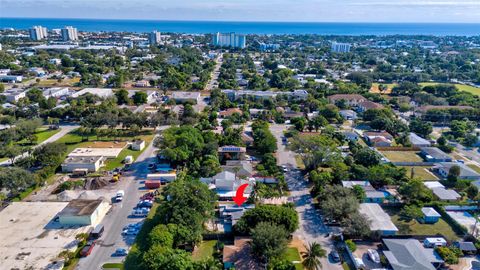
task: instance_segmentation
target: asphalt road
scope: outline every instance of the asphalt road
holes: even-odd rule
[[[132,245],[134,241],[134,237],[130,236],[125,237],[121,235],[123,228],[128,224],[141,222],[142,218],[129,218],[131,212],[138,202],[141,195],[148,191],[144,189],[143,182],[146,178],[148,171],[148,163],[155,161],[155,148],[152,143],[147,146],[144,152],[140,155],[132,166],[130,171],[125,173],[121,178],[118,189],[125,190],[124,200],[120,203],[112,203],[112,207],[110,211],[102,221],[105,231],[101,238],[99,239],[90,256],[80,259],[76,269],[83,270],[95,270],[100,269],[103,264],[109,262],[119,262],[123,261],[125,257],[112,257],[112,255],[117,248],[126,248]]]
[[[52,136],[41,143],[33,147],[33,149],[34,149],[42,145],[49,143],[54,142],[66,135],[66,134],[79,127],[78,125],[60,125],[59,127],[60,131]],[[12,164],[11,163],[10,159],[7,160],[2,162],[0,162],[0,166],[4,166]],[[15,159],[17,159],[21,157],[25,157],[29,154],[26,152],[16,157]]]
[[[286,148],[281,139],[283,135],[283,131],[287,129],[286,125],[271,124],[270,129],[277,140],[277,161],[278,165],[286,165],[289,169],[285,176],[290,192],[289,200],[295,204],[295,208],[299,216],[299,228],[294,232],[294,236],[296,236],[306,244],[314,242],[321,244],[328,254],[333,246],[333,241],[325,235],[330,232],[329,228],[323,223],[320,213],[313,207],[313,199],[310,194],[309,187],[298,169],[295,159],[295,154]],[[321,258],[322,269],[327,270],[338,270],[343,269],[339,263],[335,263],[326,258]]]

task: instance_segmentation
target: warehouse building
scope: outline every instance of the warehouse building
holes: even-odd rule
[[[69,202],[67,206],[59,213],[58,212],[59,222],[63,225],[75,225],[86,226],[90,225],[94,226],[98,224],[103,218],[106,214],[110,208],[109,203],[101,199],[91,200],[76,199]]]

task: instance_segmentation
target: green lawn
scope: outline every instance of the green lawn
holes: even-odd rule
[[[139,155],[143,152],[153,139],[153,135],[147,135],[145,136],[141,136],[141,139],[145,140],[145,144],[146,146],[143,150],[139,151],[135,151],[128,148],[123,149],[117,158],[113,159],[110,159],[106,161],[106,166],[101,169],[104,170],[112,170],[114,169],[122,166],[126,156],[133,156],[134,160],[136,160]]]
[[[215,250],[215,246],[217,242],[217,240],[210,240],[206,241],[202,241],[195,250],[192,254],[192,259],[195,261],[201,261],[212,257]]]
[[[104,269],[116,269],[123,270],[124,268],[123,264],[121,263],[106,263],[101,267]]]
[[[381,151],[382,154],[392,162],[421,162],[424,160],[414,151]]]
[[[67,154],[74,150],[76,148],[90,146],[92,141],[114,141],[114,138],[104,138],[106,137],[97,138],[97,136],[90,136],[87,141],[82,141],[82,137],[77,134],[73,133],[69,133],[64,136],[57,141],[67,145]],[[110,170],[122,166],[122,162],[126,156],[131,155],[136,159],[143,151],[134,151],[130,149],[125,148],[116,159],[108,160],[107,159],[106,166],[102,169],[106,170]],[[154,136],[152,132],[144,132],[144,134],[139,136],[133,137],[126,137],[116,138],[116,140],[124,140],[122,141],[137,139],[141,139],[145,140],[147,145],[151,142]]]
[[[475,95],[479,95],[480,97],[480,88],[475,87],[467,85],[459,84],[454,84],[457,88],[459,91],[463,91],[471,93]],[[422,83],[419,83],[419,85],[424,86],[429,86],[438,84],[439,83],[431,82],[426,82]]]
[[[431,166],[399,166],[406,169],[406,174],[409,178],[411,175],[411,170],[413,167],[414,171],[414,177],[417,177],[425,181],[434,180],[440,180],[436,176],[427,171],[430,167]]]
[[[36,133],[37,139],[37,144],[39,144],[43,142],[54,135],[60,131],[60,129],[52,130],[48,129],[45,129],[41,130]]]
[[[452,241],[456,240],[460,238],[455,232],[449,224],[442,218],[435,224],[422,224],[415,220],[409,221],[402,220],[398,214],[400,209],[393,209],[389,208],[385,211],[391,216],[392,223],[393,222],[399,230],[398,234],[401,235],[431,235],[440,234],[444,236],[447,240]]]
[[[300,262],[302,261],[298,249],[294,247],[287,247],[283,256],[282,257],[289,261],[294,262]],[[302,264],[300,263],[295,263],[295,268],[298,270],[302,270],[304,269]]]
[[[475,171],[479,173],[480,173],[480,167],[473,164],[468,164],[467,166],[474,170]]]

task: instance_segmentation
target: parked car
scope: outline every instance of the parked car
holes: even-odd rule
[[[125,256],[129,253],[128,252],[125,248],[117,248],[113,254],[111,255],[114,256],[119,256],[117,257]]]
[[[81,257],[86,257],[90,255],[95,245],[95,241],[91,241],[89,242],[84,246],[80,252]]]
[[[340,262],[341,260],[339,255],[337,251],[336,250],[332,250],[329,255],[330,255],[330,256],[332,260],[332,261],[336,262]]]
[[[377,251],[373,249],[369,249],[367,250],[368,256],[374,263],[380,263],[380,257]]]

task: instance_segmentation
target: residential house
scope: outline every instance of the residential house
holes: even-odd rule
[[[357,117],[357,113],[355,111],[351,110],[340,110],[339,113],[345,120],[355,120],[359,117]]]
[[[440,182],[436,181],[425,181],[424,184],[427,188],[429,188],[438,199],[442,201],[449,201],[451,202],[456,201],[461,198],[461,195],[459,194],[454,190],[450,189],[446,189]]]
[[[208,184],[210,188],[215,190],[220,200],[225,201],[231,201],[236,194],[237,188],[244,184],[248,184],[248,185],[244,192],[244,197],[249,197],[255,183],[255,179],[250,178],[248,179],[238,179],[235,174],[235,173],[225,170],[212,177],[208,178],[202,178],[200,179],[202,182]]]
[[[254,140],[252,131],[243,131],[241,135],[242,142],[244,143],[246,147],[250,147],[253,146]]]
[[[420,149],[422,150],[421,151],[420,155],[422,155],[425,160],[429,162],[451,162],[452,158],[447,154],[441,150],[435,147],[424,147]]]
[[[377,232],[383,235],[394,235],[398,232],[398,228],[395,225],[391,220],[390,216],[382,209],[378,203],[360,203],[359,213],[362,214],[369,222],[370,230],[373,232]]]
[[[257,261],[252,255],[251,246],[251,238],[241,237],[235,237],[233,245],[225,245],[222,252],[223,256],[222,260],[224,269],[247,270],[260,270],[265,269]]]
[[[412,145],[412,146],[417,147],[430,147],[431,145],[431,143],[427,140],[423,138],[412,132],[410,132],[408,136],[409,140]]]
[[[342,181],[342,185],[345,187],[349,188],[353,188],[354,186],[358,186],[362,188],[364,190],[365,194],[365,198],[363,202],[368,203],[382,203],[384,202],[386,198],[386,194],[382,191],[378,191],[371,185],[369,181]]]
[[[252,177],[253,173],[253,167],[250,161],[242,160],[227,160],[225,165],[221,167],[226,171],[232,172],[239,178],[248,178]]]
[[[434,208],[430,207],[422,207],[421,212],[422,210],[423,217],[419,220],[423,223],[430,224],[434,224],[438,222],[441,216]]]
[[[367,101],[367,99],[361,95],[357,94],[336,94],[327,97],[329,103],[334,104],[335,104],[340,101],[343,101],[349,106],[355,107],[361,102]]]
[[[452,167],[457,165],[460,169],[460,173],[458,177],[459,179],[468,180],[480,180],[480,173],[478,173],[466,165],[462,163],[448,162],[440,162],[434,166],[433,170],[437,171],[441,176],[445,178],[448,177],[449,172]]]
[[[228,233],[232,232],[233,228],[233,227],[237,222],[242,217],[246,210],[251,209],[255,207],[255,205],[248,204],[244,204],[240,206],[236,205],[237,204],[223,203],[219,203],[218,210],[219,208],[219,215],[223,228],[223,232]]]
[[[345,137],[347,140],[356,142],[357,140],[358,142],[359,137],[357,133],[349,131],[345,131],[341,133],[345,136]]]
[[[358,112],[365,112],[366,110],[373,109],[383,109],[384,107],[384,106],[378,103],[377,103],[370,101],[366,100],[368,101],[365,101],[359,102],[357,106],[356,107]]]
[[[383,252],[388,262],[393,270],[436,270],[439,266],[443,264],[443,260],[439,256],[433,248],[425,248],[417,239],[385,239],[384,237],[383,242],[388,249]]]
[[[13,103],[18,102],[21,98],[25,98],[26,96],[27,91],[24,89],[17,88],[13,88],[8,90],[7,90],[2,93],[6,98],[7,102]]]
[[[392,135],[385,131],[380,131],[382,132],[364,132],[364,137],[366,141],[370,146],[381,147],[389,147],[392,145],[393,137]]]
[[[236,113],[237,114],[242,115],[243,113],[243,111],[241,109],[237,108],[229,108],[229,109],[222,111],[219,112],[218,115],[220,118],[224,118],[229,117]]]
[[[453,246],[459,248],[465,256],[466,255],[476,255],[477,253],[477,249],[474,243],[473,242],[461,241],[457,241],[453,243]]]
[[[218,148],[218,152],[220,160],[220,161],[231,160],[245,160],[246,149],[245,147],[233,146],[222,146]]]

